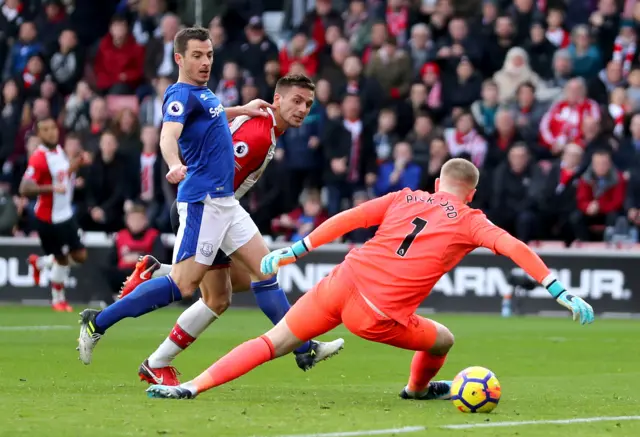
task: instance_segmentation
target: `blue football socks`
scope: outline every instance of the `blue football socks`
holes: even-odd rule
[[[271,320],[274,325],[278,323],[285,315],[291,307],[285,293],[279,285],[275,275],[272,278],[262,281],[251,283],[251,288],[256,298],[257,304],[266,316]],[[308,341],[294,351],[297,353],[306,353],[310,348],[310,342]]]
[[[102,333],[121,320],[130,317],[138,317],[145,314],[166,306],[174,302],[182,300],[182,296],[178,287],[170,276],[165,276],[152,279],[141,284],[137,287],[127,296],[111,305],[99,313],[96,318],[96,331]]]

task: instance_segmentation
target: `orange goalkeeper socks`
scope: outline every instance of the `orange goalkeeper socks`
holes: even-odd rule
[[[444,364],[447,355],[437,356],[439,355],[432,355],[424,351],[416,351],[411,362],[409,382],[407,387],[409,391],[416,393],[422,392],[427,388],[428,384],[436,375]]]
[[[193,392],[200,393],[231,381],[247,373],[262,364],[273,359],[275,350],[273,344],[269,338],[263,335],[263,336],[250,340],[240,345],[227,354],[210,366],[207,370],[197,377],[183,386]]]

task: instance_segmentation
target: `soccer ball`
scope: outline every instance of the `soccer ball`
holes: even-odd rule
[[[500,384],[494,373],[487,369],[482,367],[474,366],[463,370],[454,378],[451,388],[452,400],[455,407],[462,412],[469,413],[488,413],[495,409],[501,397],[501,389]]]

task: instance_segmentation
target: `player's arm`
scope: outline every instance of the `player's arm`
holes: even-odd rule
[[[554,299],[572,312],[574,320],[579,317],[582,324],[594,322],[594,313],[592,307],[581,298],[571,295],[553,273],[549,269],[539,256],[534,251],[521,241],[512,236],[505,231],[489,222],[484,215],[477,215],[472,221],[470,232],[473,242],[478,246],[489,248],[496,253],[508,257],[534,279],[543,285]]]
[[[174,90],[165,97],[165,102],[163,106],[163,123],[160,135],[160,147],[162,155],[169,168],[166,178],[170,183],[177,184],[186,176],[187,168],[181,161],[178,141],[182,133],[189,111],[189,104],[190,94],[183,90]]]
[[[19,195],[27,197],[35,197],[41,194],[64,191],[64,187],[54,185],[50,183],[46,184],[42,183],[44,179],[44,176],[48,171],[45,155],[38,153],[34,153],[29,159],[27,169],[24,174],[19,187]]]
[[[329,243],[346,234],[358,228],[367,228],[381,223],[390,205],[399,194],[398,191],[364,203],[356,207],[342,212],[328,219],[306,237],[287,248],[271,252],[262,259],[261,268],[263,274],[275,274],[279,267],[292,263],[313,249]]]
[[[265,111],[267,108],[271,109],[275,109],[275,106],[261,99],[255,99],[245,105],[225,108],[225,112],[227,116],[228,121],[230,121],[237,117],[241,116],[258,117],[268,117],[271,115]]]

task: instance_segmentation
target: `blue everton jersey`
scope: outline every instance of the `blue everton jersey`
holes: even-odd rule
[[[206,87],[201,87],[183,83],[177,83],[167,88],[163,103],[163,122],[179,122],[184,126],[178,144],[187,169],[186,178],[179,184],[177,201],[192,203],[204,200],[207,195],[214,197],[234,196],[233,184],[235,165],[232,139],[224,108],[218,98]]]

